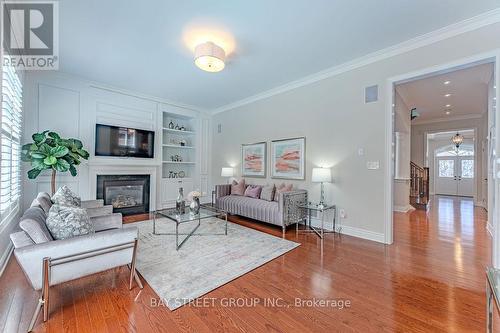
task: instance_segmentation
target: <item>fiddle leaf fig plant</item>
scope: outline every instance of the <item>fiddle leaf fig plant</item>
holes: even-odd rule
[[[75,166],[80,164],[82,158],[88,160],[89,154],[83,147],[81,140],[71,138],[67,139],[61,138],[58,133],[46,130],[41,133],[36,133],[32,135],[33,142],[22,146],[21,159],[25,162],[30,162],[32,167],[27,173],[29,179],[35,179],[45,170],[52,170],[51,181],[51,186],[52,194],[55,194],[55,180],[57,172],[69,172],[73,177],[77,175],[77,170]]]

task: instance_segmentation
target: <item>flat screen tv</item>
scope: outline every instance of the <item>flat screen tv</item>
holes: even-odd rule
[[[150,158],[154,158],[154,132],[152,131],[138,129],[96,124],[95,153],[96,156],[112,156],[127,157]]]

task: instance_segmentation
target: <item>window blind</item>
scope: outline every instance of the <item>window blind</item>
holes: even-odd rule
[[[0,170],[0,216],[2,221],[18,206],[20,194],[20,183],[21,179],[20,168],[21,138],[22,114],[22,84],[19,76],[15,69],[11,66],[2,65],[2,99],[1,116],[0,157],[1,155]],[[8,55],[3,56],[8,58]]]

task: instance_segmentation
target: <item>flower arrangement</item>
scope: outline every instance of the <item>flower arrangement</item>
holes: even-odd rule
[[[191,202],[196,198],[200,199],[199,198],[203,195],[202,194],[200,191],[194,190],[196,191],[191,191],[187,196],[187,201]]]

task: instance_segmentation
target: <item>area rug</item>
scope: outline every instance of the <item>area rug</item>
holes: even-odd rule
[[[300,245],[296,243],[229,222],[228,227],[228,235],[224,235],[224,221],[217,218],[203,219],[201,225],[193,236],[186,241],[177,252],[175,248],[175,235],[152,235],[152,220],[130,224],[139,227],[139,243],[137,261],[137,269],[170,310],[174,310],[189,302],[278,257]],[[176,224],[165,219],[158,219],[156,225],[157,233],[174,233]],[[181,225],[180,232],[188,232],[196,225],[191,222]]]

